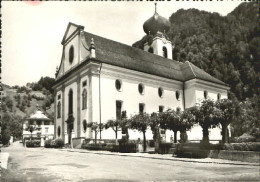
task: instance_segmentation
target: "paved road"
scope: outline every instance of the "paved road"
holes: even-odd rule
[[[10,179],[10,181],[79,181],[171,181],[175,180],[182,181],[229,181],[238,180],[259,181],[259,166],[242,165],[244,166],[225,164],[209,164],[175,161],[153,159],[133,157],[104,155],[89,153],[85,153],[62,151],[58,149],[32,148],[25,148],[19,143],[14,143],[9,147],[4,149],[4,152],[8,152],[9,154],[8,172],[5,179]]]

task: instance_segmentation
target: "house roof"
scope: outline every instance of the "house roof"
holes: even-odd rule
[[[84,32],[86,42],[89,46],[93,37],[95,44],[96,55],[96,59],[100,62],[125,68],[146,73],[155,75],[184,82],[196,78],[207,81],[227,86],[225,83],[215,78],[193,64],[187,61],[184,63],[182,63],[159,56],[142,50],[137,48],[133,47],[114,41],[105,38],[86,32]]]
[[[50,119],[45,115],[44,115],[42,111],[38,110],[27,119],[29,120],[42,120],[49,121]]]

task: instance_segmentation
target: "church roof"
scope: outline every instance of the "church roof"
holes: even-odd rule
[[[186,81],[197,78],[203,80],[223,85],[227,85],[225,83],[215,78],[193,64],[187,61],[184,63],[182,63],[159,56],[124,44],[101,37],[84,31],[86,42],[89,46],[92,38],[94,39],[96,52],[96,59],[100,62],[125,68],[146,73],[163,77],[180,81]]]

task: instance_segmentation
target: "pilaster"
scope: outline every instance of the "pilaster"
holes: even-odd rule
[[[81,113],[80,106],[81,104],[80,99],[81,93],[81,89],[80,85],[82,84],[80,84],[81,78],[79,74],[77,77],[77,130],[76,137],[80,137],[81,131],[80,123],[81,117]]]

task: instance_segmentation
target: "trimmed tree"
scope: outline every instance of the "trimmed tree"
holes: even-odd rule
[[[143,133],[143,148],[145,152],[146,150],[146,132],[149,125],[150,117],[150,115],[146,113],[138,113],[140,114],[133,115],[130,120],[131,125],[131,129],[135,129]]]
[[[115,141],[117,145],[118,143],[118,132],[120,129],[120,121],[118,120],[110,119],[112,120],[108,120],[108,121],[105,125],[105,129],[112,128],[115,133]]]
[[[190,130],[194,123],[194,117],[190,109],[188,109],[190,108],[186,109],[182,112],[181,113],[180,121],[179,125],[180,135],[180,139],[181,143],[185,143],[187,140],[187,135],[186,131],[189,130]]]
[[[154,112],[154,113],[151,114],[149,125],[152,131],[153,135],[153,139],[155,146],[155,152],[158,153],[159,151],[159,146],[161,142],[160,137],[160,126],[161,120],[162,116],[161,118],[161,113],[158,113],[160,114]]]
[[[216,108],[214,102],[211,100],[204,100],[201,104],[200,106],[195,106],[189,109],[194,116],[194,120],[196,124],[197,122],[202,128],[203,135],[203,139],[202,139],[204,143],[209,143],[209,129],[212,128],[216,127],[218,123],[215,119],[216,117]]]
[[[174,133],[174,143],[177,143],[177,133],[179,130],[180,117],[180,113],[178,110],[177,112],[173,110],[169,110],[171,109],[167,110],[167,111],[162,113],[161,117],[162,117],[161,121],[161,125],[160,125],[162,129],[168,129],[173,131]]]
[[[91,122],[87,124],[87,127],[91,128],[91,131],[94,132],[95,138],[95,145],[97,142],[97,137],[98,133],[102,131],[104,127],[104,124],[103,123],[99,124],[96,122]]]
[[[222,100],[218,100],[215,104],[218,110],[217,118],[219,123],[221,124],[222,130],[221,135],[222,133],[222,143],[227,143],[228,141],[228,125],[235,120],[236,116],[236,107],[234,103],[231,100],[227,99],[220,99]]]

